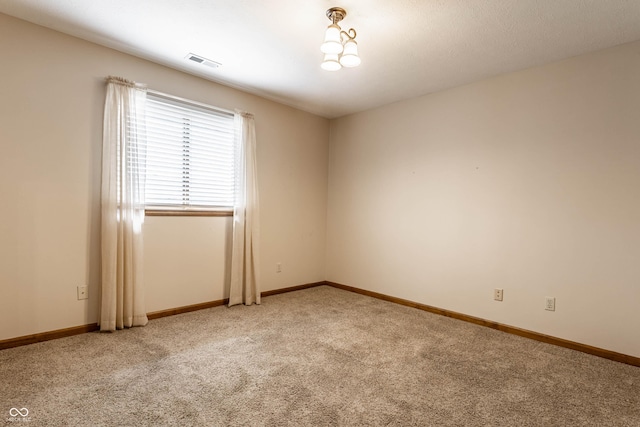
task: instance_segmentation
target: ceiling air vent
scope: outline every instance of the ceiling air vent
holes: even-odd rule
[[[191,53],[189,53],[185,58],[191,61],[213,68],[217,68],[223,65],[219,63]]]

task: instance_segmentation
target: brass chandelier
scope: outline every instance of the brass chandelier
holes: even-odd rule
[[[347,12],[343,9],[339,7],[332,7],[326,11],[327,18],[331,20],[332,24],[327,27],[323,44],[321,46],[321,50],[324,54],[324,59],[321,66],[324,70],[331,71],[335,71],[345,67],[356,67],[362,62],[358,54],[355,29],[351,28],[347,31],[343,31],[338,24],[346,16]]]

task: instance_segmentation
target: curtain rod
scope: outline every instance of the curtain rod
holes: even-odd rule
[[[211,105],[172,95],[157,91],[149,89],[147,89],[147,92],[156,95],[178,101],[192,104],[219,112],[228,114],[235,115],[235,112],[233,111],[217,107]]]

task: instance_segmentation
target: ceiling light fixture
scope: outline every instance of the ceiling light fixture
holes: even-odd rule
[[[347,67],[353,67],[358,66],[361,62],[357,49],[357,42],[355,41],[356,31],[352,28],[345,32],[341,28],[337,23],[344,19],[347,14],[345,10],[339,7],[334,7],[326,10],[326,15],[333,23],[326,28],[324,43],[321,46],[321,50],[325,55],[321,66],[324,70],[331,71],[339,70],[342,66]]]

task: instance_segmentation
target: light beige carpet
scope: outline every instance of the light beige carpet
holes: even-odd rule
[[[0,351],[0,412],[6,425],[24,425],[20,416],[10,417],[10,408],[28,408],[29,426],[167,426],[353,426],[640,426],[640,369],[421,311],[328,287],[320,287],[264,298],[261,306],[210,309],[151,321],[148,326],[109,334],[93,333]]]

